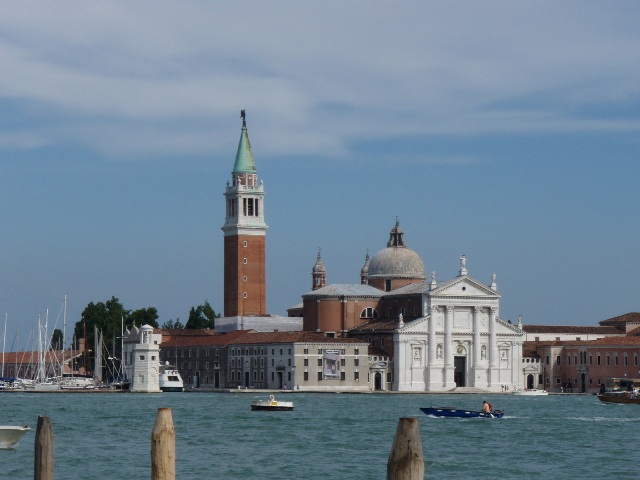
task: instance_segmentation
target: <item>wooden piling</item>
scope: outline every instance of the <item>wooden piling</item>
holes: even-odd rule
[[[172,419],[171,408],[159,408],[151,437],[151,459],[152,469],[151,480],[175,480],[175,432]]]
[[[35,440],[34,478],[34,480],[53,480],[54,476],[54,438],[53,431],[50,420],[48,416],[39,416],[37,426]]]
[[[398,424],[387,466],[387,480],[423,480],[424,476],[424,460],[420,433],[419,428],[419,422],[417,418],[400,418]]]

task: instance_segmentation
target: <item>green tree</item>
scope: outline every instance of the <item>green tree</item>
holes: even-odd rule
[[[163,323],[161,327],[162,329],[171,330],[176,330],[185,328],[183,324],[180,321],[178,317],[174,322],[173,320],[169,320]]]
[[[53,332],[51,339],[51,348],[54,350],[61,350],[64,348],[64,344],[63,333],[61,330],[56,328]]]
[[[157,321],[158,318],[157,309],[153,307],[149,307],[136,310],[130,313],[129,319],[133,325],[140,327],[146,324],[150,325],[154,328],[159,328],[159,325]]]
[[[93,360],[95,356],[94,348],[95,342],[94,328],[97,327],[98,331],[101,331],[106,342],[109,339],[120,337],[123,321],[125,328],[131,328],[133,320],[129,319],[130,311],[126,310],[117,298],[112,296],[107,302],[89,303],[82,313],[82,319],[75,324],[74,331],[76,342],[76,348],[78,348],[78,339],[85,338],[85,346],[92,354],[87,356],[87,361],[88,365],[84,365],[85,358],[83,356],[80,364],[86,367],[88,371],[92,370]],[[116,357],[121,358],[121,351],[114,352]]]
[[[215,327],[215,318],[219,318],[221,314],[217,314],[210,305],[206,299],[204,304],[197,307],[192,307],[190,311],[188,320],[184,328],[187,329],[207,329],[205,328],[214,329]]]

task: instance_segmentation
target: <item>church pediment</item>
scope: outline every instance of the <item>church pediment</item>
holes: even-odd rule
[[[483,297],[499,298],[500,296],[498,292],[470,277],[466,276],[461,276],[455,278],[444,284],[429,292],[430,296]]]

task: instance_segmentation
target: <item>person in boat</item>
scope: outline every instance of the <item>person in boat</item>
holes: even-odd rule
[[[492,413],[493,409],[491,404],[488,401],[484,400],[483,402],[482,411],[485,413]]]

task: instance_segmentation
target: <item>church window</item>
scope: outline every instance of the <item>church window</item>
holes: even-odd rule
[[[606,365],[609,366],[610,366],[610,356],[608,353],[606,356]]]
[[[368,308],[363,309],[360,315],[360,318],[369,318],[374,319],[378,318],[378,313],[375,309],[371,307],[366,307]]]
[[[243,282],[247,282],[247,276],[243,276]]]
[[[255,199],[255,216],[259,216],[259,200],[257,199]]]
[[[245,291],[243,294],[243,298],[245,298],[245,300],[248,296],[248,295]]]
[[[391,291],[391,281],[392,280],[389,279],[385,280],[385,291]]]
[[[246,216],[247,214],[247,200],[245,197],[243,200],[243,215]]]
[[[243,247],[247,247],[247,245],[248,245],[246,240],[244,241],[243,242]]]
[[[571,365],[571,355],[567,355],[567,365]]]
[[[254,199],[249,198],[248,201],[247,215],[249,216],[253,216],[254,214]]]
[[[626,352],[624,355],[624,366],[628,366],[628,357]]]
[[[589,365],[593,365],[593,356],[591,353],[589,356]]]
[[[597,356],[597,365],[601,365],[601,356],[599,353]]]
[[[614,357],[615,366],[618,366],[619,364],[619,359],[617,353]]]
[[[243,258],[243,264],[247,264],[248,263],[247,258]]]
[[[634,366],[638,366],[638,355],[634,353]]]

